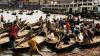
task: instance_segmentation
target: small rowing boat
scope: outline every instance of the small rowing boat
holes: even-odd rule
[[[93,41],[89,41],[87,38],[87,40],[83,40],[83,38],[81,41],[77,41],[78,43],[78,47],[82,48],[80,49],[89,48],[95,47],[99,45],[100,45],[100,36],[95,36],[94,38],[93,36]]]
[[[35,41],[38,45],[39,46],[41,46],[39,45],[45,41],[45,37],[39,36],[37,36],[31,39],[27,39],[21,38],[23,39],[16,40],[17,44],[15,47],[16,48],[11,50],[14,52],[21,52],[30,51],[28,50],[32,47],[29,45],[29,41],[34,39]]]
[[[76,41],[74,39],[70,39],[69,43],[67,44],[62,43],[64,42],[60,42],[56,45],[55,50],[58,54],[60,51],[60,53],[65,51],[69,51],[73,50],[76,46]]]

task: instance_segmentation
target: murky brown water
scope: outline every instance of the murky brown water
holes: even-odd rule
[[[75,48],[74,50],[70,52],[66,52],[58,54],[56,55],[59,56],[100,56],[100,46],[98,46],[98,47],[86,49],[79,49]]]
[[[80,49],[76,48],[72,51],[68,52],[67,51],[62,53],[58,53],[52,52],[41,51],[42,55],[45,56],[100,56],[100,46],[98,46],[98,47],[86,49]],[[7,50],[2,49],[4,50],[0,49],[0,56],[42,56],[40,55],[34,55],[36,54],[32,55],[28,52],[26,53],[13,53],[12,51],[5,49]]]

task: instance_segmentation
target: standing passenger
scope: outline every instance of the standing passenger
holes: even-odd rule
[[[66,21],[66,29],[68,33],[70,29],[70,25],[68,21]]]
[[[13,23],[10,28],[10,34],[9,32],[10,36],[10,40],[9,45],[10,43],[10,48],[14,49],[12,48],[14,48],[15,39],[17,39],[17,35],[19,28],[17,24],[17,21],[14,21],[14,25]]]
[[[64,20],[63,22],[62,18],[60,18],[59,25],[60,28],[63,28],[64,26]]]
[[[2,14],[1,17],[1,22],[4,22],[4,18]]]

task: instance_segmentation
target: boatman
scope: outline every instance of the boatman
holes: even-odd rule
[[[4,23],[3,16],[3,15],[1,15],[0,22],[0,29],[3,29],[4,28],[3,21]]]
[[[64,22],[62,18],[60,18],[59,22],[59,26],[62,30],[64,26]]]
[[[1,20],[0,18],[1,22],[4,22],[4,18],[2,14],[1,16]]]
[[[18,28],[21,23],[20,18],[19,20],[18,16],[16,16],[16,21],[18,26]]]
[[[10,43],[10,48],[13,49],[14,47],[15,40],[17,39],[17,35],[19,28],[17,22],[18,21],[14,21],[14,22],[10,27],[10,34],[9,32],[10,38],[9,38],[10,40],[9,45]]]
[[[3,29],[4,28],[3,23],[4,22],[0,21],[0,29]]]
[[[31,48],[31,50],[30,50],[32,54],[33,54],[33,53],[42,55],[38,49],[38,47],[37,46],[44,41],[45,41],[46,33],[44,32],[42,32],[38,35],[40,36],[35,36],[35,38],[33,34],[31,37],[32,39],[28,41],[28,43]]]

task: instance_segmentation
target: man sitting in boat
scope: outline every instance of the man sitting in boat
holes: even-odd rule
[[[10,43],[9,41],[10,47],[10,48],[14,48],[14,44],[16,37],[17,39],[17,35],[19,28],[17,22],[18,21],[14,21],[14,22],[10,27],[10,31],[9,35]]]
[[[64,36],[64,37],[61,41],[65,42],[63,43],[65,44],[69,44],[70,39],[67,34],[66,32]]]

